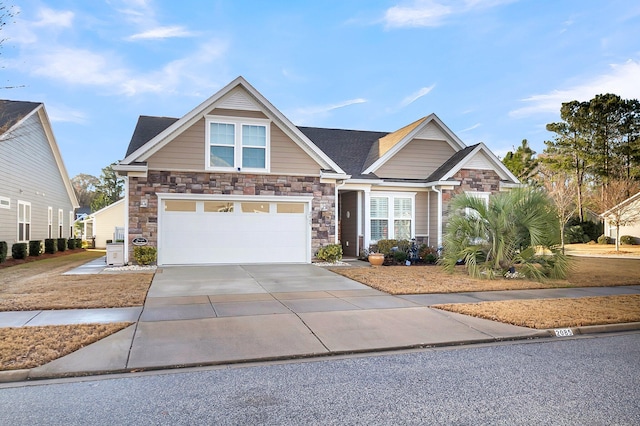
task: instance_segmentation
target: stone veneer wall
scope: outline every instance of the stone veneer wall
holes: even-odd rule
[[[443,190],[443,231],[446,226],[447,218],[449,213],[448,205],[452,197],[460,193],[477,191],[480,192],[489,192],[493,194],[500,191],[500,178],[495,171],[491,170],[462,169],[454,175],[452,179],[462,183],[451,190]]]
[[[157,247],[158,193],[168,193],[226,195],[294,196],[313,195],[311,217],[312,256],[321,246],[335,242],[335,184],[321,183],[319,177],[262,175],[231,173],[200,173],[149,171],[147,178],[133,177],[129,178],[129,241],[137,237],[145,237],[151,246]],[[147,207],[140,207],[140,202],[143,198],[147,200]],[[133,250],[130,250],[129,257],[132,262]]]

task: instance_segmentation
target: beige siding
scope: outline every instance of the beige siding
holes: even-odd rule
[[[271,172],[283,174],[305,174],[317,176],[320,172],[321,166],[310,157],[278,127],[272,123],[271,128]]]
[[[416,221],[415,226],[415,232],[416,236],[427,236],[428,234],[428,192],[417,192],[415,202],[416,203],[415,212]]]
[[[218,108],[214,108],[207,113],[207,115],[213,115],[229,117],[241,117],[246,118],[267,119],[268,117],[263,113],[259,111],[234,110]]]
[[[435,247],[437,244],[438,218],[438,194],[435,192],[430,192],[429,219],[429,225],[428,229],[429,235],[429,245]]]
[[[149,168],[157,170],[169,169],[174,170],[205,170],[206,162],[205,119],[203,118],[196,123],[150,157],[148,161]],[[279,127],[272,123],[270,129],[271,135],[271,172],[282,174],[299,174],[318,175],[321,167],[284,133]],[[234,117],[257,118],[266,118],[261,112],[214,109],[212,114]]]
[[[125,223],[125,201],[121,201],[95,213],[93,232],[96,238],[96,248],[106,248],[106,240],[112,240],[114,235],[115,227],[124,227]]]
[[[205,164],[206,147],[205,142],[205,119],[202,118],[189,128],[154,154],[148,160],[149,168],[159,170],[165,169],[178,170],[205,170]]]
[[[401,150],[375,172],[376,175],[382,178],[399,178],[422,179],[427,177],[455,153],[454,149],[446,142],[442,141],[419,139],[415,139],[410,142]]]

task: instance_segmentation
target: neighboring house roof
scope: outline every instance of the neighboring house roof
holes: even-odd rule
[[[95,218],[95,217],[100,215],[105,212],[123,204],[125,200],[124,198],[123,198],[119,200],[107,206],[106,206],[99,210],[89,215],[89,218]]]
[[[138,148],[128,149],[126,157],[118,164],[123,165],[131,165],[146,161],[151,156],[200,119],[218,102],[228,95],[233,96],[231,92],[240,87],[252,98],[248,101],[257,105],[270,118],[304,151],[320,164],[324,170],[332,170],[343,175],[343,170],[311,141],[261,94],[246,81],[243,77],[239,76],[234,80],[208,99],[203,102],[184,116],[173,123]]]
[[[640,203],[640,192],[639,192],[634,195],[628,198],[610,209],[604,212],[600,215],[601,217],[605,218],[611,214],[612,213],[617,211],[622,207],[633,202],[639,201]]]
[[[20,101],[0,100],[0,135],[1,135],[7,132],[19,122],[25,118],[38,107],[43,104],[35,102]]]
[[[37,114],[41,122],[49,145],[51,149],[57,166],[61,176],[67,193],[74,208],[80,207],[61,155],[58,145],[55,139],[49,118],[43,103],[36,102],[4,100],[0,100],[0,141],[7,138],[25,122],[32,115]]]

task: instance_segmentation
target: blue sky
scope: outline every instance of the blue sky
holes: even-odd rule
[[[615,93],[625,98],[640,98],[640,2],[632,0],[338,0],[310,1],[30,0],[13,1],[17,16],[0,33],[5,40],[0,51],[0,85],[20,87],[2,90],[0,98],[44,102],[70,177],[83,173],[99,175],[102,167],[123,158],[139,114],[181,117],[240,74],[297,125],[392,132],[433,111],[468,145],[483,141],[500,157],[526,138],[539,153],[550,136],[544,125],[558,120],[562,101],[587,100],[600,93]]]

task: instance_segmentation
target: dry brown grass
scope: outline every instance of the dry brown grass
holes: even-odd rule
[[[83,252],[75,254],[28,263],[0,270],[0,311],[42,310],[84,308],[104,308],[138,306],[142,305],[154,274],[142,273],[127,273],[84,275],[61,275],[67,271],[104,254],[100,252]]]
[[[434,305],[435,308],[472,316],[531,328],[545,329],[623,323],[640,321],[640,295],[619,295],[615,296],[589,297],[572,299],[516,300],[488,302]]]
[[[113,323],[111,324],[91,324],[48,326],[12,328],[0,328],[0,370],[12,370],[36,367],[73,352],[125,328],[132,323]]]
[[[565,246],[565,253],[572,255],[612,255],[621,257],[636,256],[640,256],[640,245],[620,245],[620,251],[615,251],[615,245],[587,244],[569,244]]]
[[[439,266],[394,266],[353,268],[339,267],[330,269],[335,272],[377,289],[392,294],[413,294],[467,292],[572,287],[635,285],[640,284],[640,261],[636,259],[581,257],[572,257],[572,270],[567,280],[540,282],[518,279],[483,280],[470,278],[462,266],[453,274],[446,273]]]

